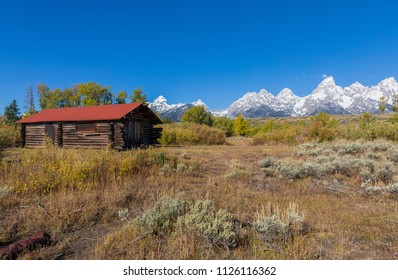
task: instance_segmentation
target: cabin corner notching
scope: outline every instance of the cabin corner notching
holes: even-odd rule
[[[45,146],[47,138],[56,146],[68,148],[100,148],[111,147],[119,150],[128,149],[158,144],[158,140],[161,136],[162,129],[154,126],[163,123],[149,107],[142,103],[135,103],[131,104],[106,105],[71,108],[57,108],[44,110],[18,122],[21,126],[21,143],[23,147],[33,148]]]

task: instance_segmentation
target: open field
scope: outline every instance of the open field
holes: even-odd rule
[[[232,137],[224,145],[171,147],[118,153],[111,151],[49,149],[37,150],[8,149],[3,155],[0,177],[0,243],[11,242],[45,229],[54,239],[51,245],[21,254],[19,259],[279,259],[398,259],[398,191],[397,180],[398,144],[386,141],[356,142],[338,141],[297,145],[253,145],[249,138]]]

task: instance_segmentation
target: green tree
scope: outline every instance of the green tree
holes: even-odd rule
[[[57,93],[59,100],[59,107],[77,107],[81,106],[81,98],[77,91],[78,90],[74,87],[70,87],[72,88],[67,88],[63,90],[58,90],[58,93]]]
[[[382,115],[385,111],[387,103],[387,100],[385,96],[381,96],[379,100],[378,99],[379,110],[381,114],[382,112]]]
[[[123,90],[117,95],[116,99],[116,103],[119,104],[126,104],[126,102],[127,94],[125,90]]]
[[[131,99],[131,103],[147,103],[147,98],[145,94],[143,94],[142,89],[138,87],[134,90],[133,94],[130,99]]]
[[[15,124],[20,118],[19,114],[20,114],[18,105],[17,104],[16,100],[13,100],[11,104],[10,105],[5,107],[4,118],[5,123],[8,125],[15,125]]]
[[[110,87],[108,86],[103,87],[103,86],[94,82],[89,82],[85,84],[80,84],[76,85],[77,93],[80,96],[82,103],[83,106],[104,105],[108,104],[112,104],[113,95],[110,91]]]
[[[59,107],[59,97],[57,92],[51,91],[49,87],[47,85],[43,84],[39,84],[37,88],[37,92],[39,96],[39,105],[41,110],[51,108],[55,108]]]
[[[394,112],[398,112],[398,94],[394,94],[391,96],[392,102],[392,109]]]
[[[182,122],[187,122],[200,124],[204,124],[212,127],[213,121],[211,113],[207,112],[204,107],[205,106],[195,106],[185,111],[185,112],[181,119]]]
[[[219,128],[219,129],[223,130],[228,137],[232,136],[234,132],[234,120],[224,116],[222,117],[213,117],[213,127]]]
[[[234,123],[234,130],[238,135],[242,136],[246,136],[250,134],[251,132],[251,128],[248,122],[242,115],[243,114],[239,114]]]

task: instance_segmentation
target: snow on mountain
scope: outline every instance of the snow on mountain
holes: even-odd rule
[[[210,112],[210,110],[208,106],[200,99],[198,99],[198,100],[191,103],[193,106],[203,106],[206,111]]]
[[[172,120],[175,121],[179,121],[186,110],[195,106],[203,106],[207,111],[211,111],[210,110],[206,104],[201,100],[200,99],[190,104],[185,103],[169,104],[168,105],[167,99],[163,96],[162,95],[158,97],[151,103],[149,103],[149,107],[154,111],[160,114],[163,118],[167,118]]]
[[[233,103],[227,108],[227,117],[235,117],[240,114],[244,115],[246,117],[250,118],[254,118],[260,115],[265,117],[276,116],[277,114],[273,107],[277,99],[270,93],[267,90],[263,89],[258,93],[254,92],[247,92],[244,96]]]
[[[398,93],[398,84],[395,78],[391,77],[383,80],[378,84],[369,88],[365,87],[363,91],[357,94],[354,103],[347,109],[353,114],[359,114],[364,112],[377,113],[379,112],[379,106],[378,101],[383,95],[387,101],[387,111],[391,111],[392,100],[392,96],[397,95]]]
[[[324,112],[338,114],[348,114],[349,112],[345,110],[354,102],[352,97],[348,96],[342,88],[342,87],[336,85],[333,77],[329,76],[322,81],[312,93],[304,98],[306,100],[302,103],[297,103],[294,109],[296,114],[300,116],[308,115],[312,115],[316,114],[320,112]]]
[[[395,78],[391,77],[381,81],[378,85],[371,87],[367,92],[365,98],[369,99],[378,100],[382,96],[384,96],[390,99],[392,95],[397,94],[398,94],[398,84]]]
[[[297,116],[303,116],[314,115],[320,112],[325,112],[331,114],[359,114],[365,112],[378,113],[378,101],[382,95],[387,99],[387,111],[391,109],[392,96],[398,95],[398,83],[395,78],[391,77],[383,80],[378,84],[372,87],[368,87],[356,82],[347,87],[343,87],[336,85],[334,78],[330,76],[324,79],[310,94],[304,97],[299,97],[294,94],[292,90],[285,88],[276,96],[264,89],[257,92],[249,92],[234,102],[225,110],[210,110],[200,99],[190,104],[179,103],[177,104],[168,104],[166,99],[162,95],[155,99],[150,105],[153,110],[160,113],[163,117],[167,117],[178,121],[186,110],[194,106],[204,106],[206,110],[217,116],[225,116],[233,118],[240,114],[247,118],[268,117]]]
[[[368,90],[368,87],[366,87],[358,82],[355,82],[349,86],[344,88],[345,93],[349,96],[354,97],[354,98],[361,94],[362,94]]]
[[[295,115],[294,108],[298,102],[300,102],[301,98],[295,95],[292,90],[288,88],[284,88],[276,97],[276,101],[274,105],[274,107],[277,111],[281,112],[285,112],[286,115]]]

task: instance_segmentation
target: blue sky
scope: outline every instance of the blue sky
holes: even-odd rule
[[[112,91],[116,93],[123,89],[130,93],[135,87],[142,87],[150,101],[162,94],[168,99],[169,103],[194,101],[200,98],[212,108],[224,108],[248,91],[258,91],[263,87],[276,94],[284,87],[289,87],[299,96],[308,95],[322,79],[323,74],[334,76],[337,84],[346,86],[356,81],[371,86],[390,76],[398,77],[398,4],[394,1],[311,1],[214,1],[201,0],[179,1],[175,0],[161,1],[74,1],[30,1],[15,0],[0,2],[0,113],[15,98],[22,109],[26,88],[31,84],[45,83],[52,88],[65,88],[74,84],[92,81],[111,86]]]

